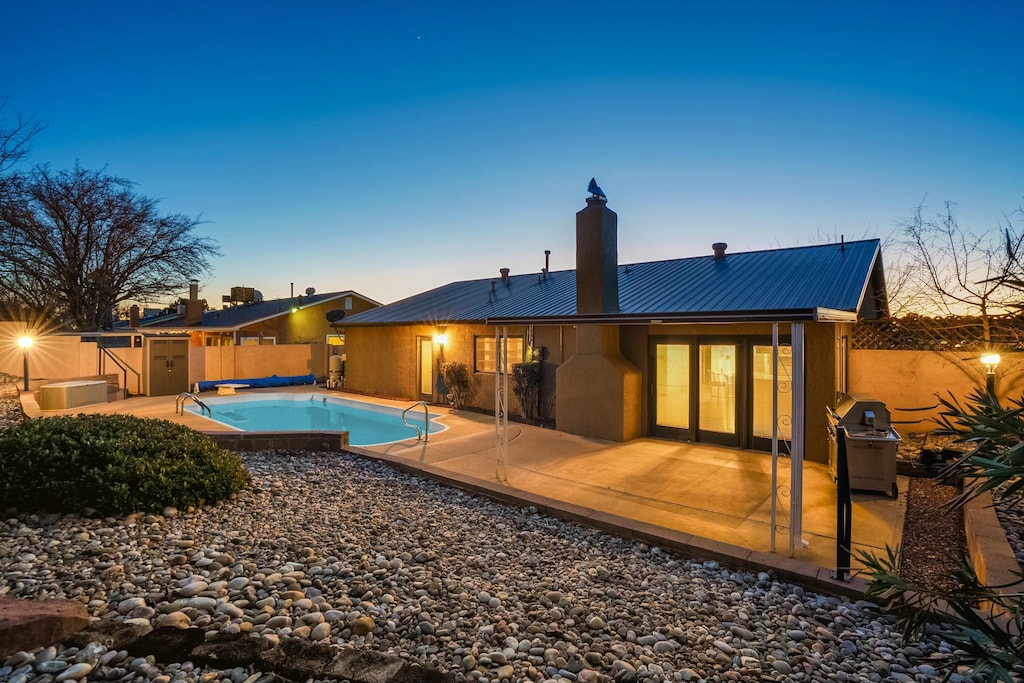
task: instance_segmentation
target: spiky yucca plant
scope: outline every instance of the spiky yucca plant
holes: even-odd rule
[[[1024,645],[1020,639],[1024,622],[1024,593],[1004,591],[1019,586],[1019,582],[998,586],[984,585],[965,558],[953,576],[956,589],[931,589],[906,582],[899,576],[895,551],[886,547],[887,555],[880,558],[864,552],[857,553],[870,579],[868,597],[893,614],[905,638],[920,637],[930,628],[957,649],[955,655],[940,666],[950,673],[964,667],[983,681],[1012,683],[1024,679]],[[937,476],[942,479],[956,478],[965,480],[963,492],[950,504],[960,506],[987,491],[995,491],[1005,500],[1018,503],[1024,493],[1024,399],[1009,401],[1009,407],[1004,407],[992,393],[980,389],[973,392],[964,406],[953,397],[942,398],[941,433],[956,435],[958,441],[974,446],[969,452],[950,462]]]

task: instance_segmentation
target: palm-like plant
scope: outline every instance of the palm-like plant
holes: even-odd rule
[[[895,551],[888,548],[885,558],[862,552],[858,553],[870,579],[868,597],[893,614],[905,637],[922,636],[929,627],[957,649],[955,655],[942,665],[950,673],[963,666],[984,681],[1010,683],[1024,678],[1024,643],[1020,640],[1024,627],[1024,594],[1005,590],[1020,586],[1019,582],[998,586],[984,585],[965,558],[954,576],[956,589],[931,589],[906,582],[899,577]],[[974,445],[970,451],[950,463],[938,474],[939,478],[963,478],[964,491],[951,504],[958,507],[987,491],[995,491],[1006,501],[1019,502],[1024,493],[1024,399],[1011,401],[1005,408],[992,393],[979,389],[971,394],[965,406],[952,397],[940,399],[944,409],[940,419],[943,433],[956,435],[959,441]]]

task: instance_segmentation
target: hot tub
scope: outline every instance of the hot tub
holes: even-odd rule
[[[100,403],[105,403],[107,399],[107,382],[103,380],[75,380],[48,384],[40,387],[38,395],[38,403],[41,410],[62,410]]]

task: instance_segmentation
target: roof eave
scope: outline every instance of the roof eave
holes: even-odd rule
[[[842,314],[855,317],[853,313],[816,308],[790,309],[767,311],[731,311],[624,314],[596,314],[538,317],[502,317],[488,318],[484,323],[490,325],[517,324],[566,324],[570,325],[591,324],[620,324],[625,325],[660,324],[675,324],[769,322],[830,321]]]

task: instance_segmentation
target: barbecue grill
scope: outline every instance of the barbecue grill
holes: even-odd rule
[[[834,409],[828,409],[830,438],[829,467],[833,479],[837,478],[839,430],[845,438],[849,478],[851,489],[882,492],[896,497],[898,493],[896,478],[896,457],[898,445],[902,438],[890,424],[890,414],[885,404],[873,396],[861,394],[843,394]]]

